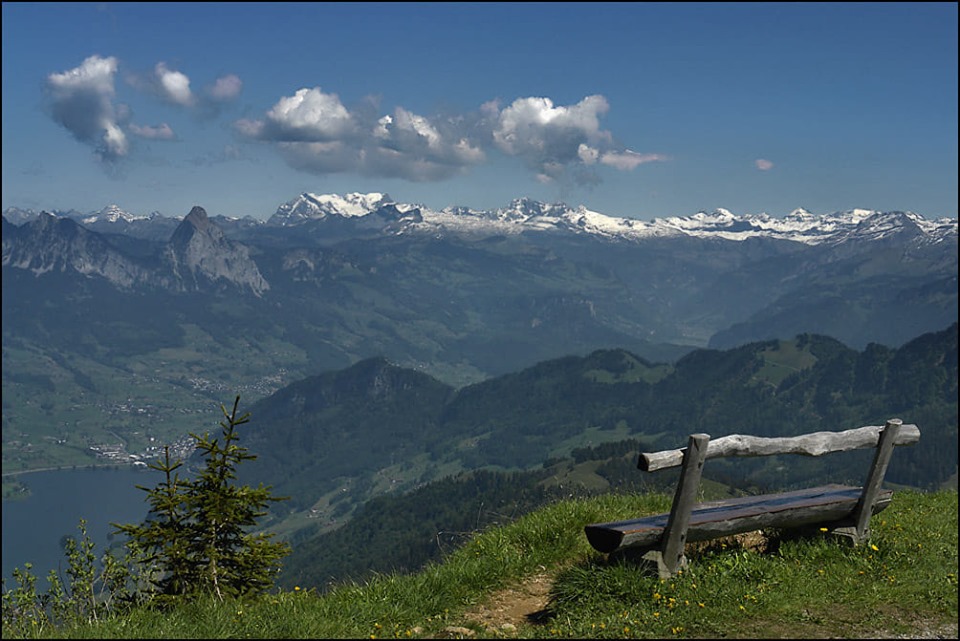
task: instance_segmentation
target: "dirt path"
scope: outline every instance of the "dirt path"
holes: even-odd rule
[[[552,574],[548,574],[545,570],[527,578],[522,583],[494,593],[482,604],[465,613],[465,620],[478,624],[487,630],[491,636],[513,637],[518,627],[535,621],[542,614],[548,603],[550,590],[552,583]]]

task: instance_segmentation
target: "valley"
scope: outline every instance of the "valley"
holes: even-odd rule
[[[624,452],[674,443],[692,431],[721,429],[771,435],[856,427],[901,413],[931,436],[898,460],[887,478],[903,486],[933,488],[956,483],[957,221],[927,221],[914,214],[858,210],[816,217],[802,211],[780,219],[735,216],[723,211],[649,223],[614,219],[586,210],[522,200],[498,211],[431,210],[355,195],[294,199],[267,221],[210,218],[197,206],[184,218],[5,213],[3,223],[3,497],[23,496],[30,470],[146,464],[167,444],[187,458],[191,434],[215,430],[221,406],[239,395],[253,417],[246,444],[259,458],[243,471],[243,480],[268,484],[290,499],[273,510],[265,527],[310,549],[323,537],[357,537],[351,526],[371,504],[386,512],[421,492],[465,493],[481,470],[504,497],[497,514],[517,514],[555,496],[634,486]],[[714,469],[720,487],[761,488],[792,483],[773,468],[742,464]],[[800,469],[807,479],[834,475],[844,464],[814,460]],[[569,462],[594,447],[597,458]],[[460,505],[452,496],[432,500]]]

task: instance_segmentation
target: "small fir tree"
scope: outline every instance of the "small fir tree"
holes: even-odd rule
[[[221,438],[191,434],[205,461],[203,469],[193,479],[182,479],[176,472],[182,462],[172,462],[167,447],[163,459],[149,467],[164,473],[166,479],[152,489],[146,488],[150,510],[145,521],[138,525],[119,525],[117,530],[129,536],[131,545],[145,553],[145,560],[152,568],[152,588],[160,598],[174,598],[211,591],[220,598],[258,593],[270,588],[279,570],[280,560],[290,552],[287,544],[273,541],[273,534],[250,533],[259,518],[266,515],[269,503],[287,499],[273,496],[270,488],[261,484],[256,488],[235,484],[237,465],[257,457],[238,444],[237,427],[250,421],[249,412],[238,417],[239,395],[230,412],[222,404]]]

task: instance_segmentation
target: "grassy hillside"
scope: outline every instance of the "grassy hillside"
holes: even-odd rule
[[[589,499],[561,501],[529,514],[508,525],[475,533],[469,543],[414,575],[384,574],[364,583],[343,584],[324,594],[297,588],[246,601],[200,602],[164,612],[139,610],[127,615],[69,629],[36,631],[48,638],[491,638],[810,638],[955,637],[957,633],[958,499],[956,491],[929,493],[898,491],[890,507],[874,519],[871,544],[854,547],[840,538],[745,537],[689,551],[690,568],[673,580],[660,580],[652,570],[634,562],[611,562],[590,548],[583,533],[583,525],[667,510],[670,498],[662,494],[610,494]]]

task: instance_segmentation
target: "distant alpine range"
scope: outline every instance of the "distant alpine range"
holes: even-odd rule
[[[268,219],[209,217],[200,205],[181,218],[158,214],[136,215],[112,205],[92,214],[73,211],[47,213],[11,208],[3,212],[3,263],[5,283],[8,271],[28,272],[38,279],[53,272],[109,282],[119,290],[159,293],[237,292],[275,303],[316,330],[338,355],[337,367],[386,351],[405,364],[461,363],[486,374],[511,370],[530,363],[478,364],[473,351],[554,358],[558,349],[581,350],[622,345],[654,358],[672,353],[657,346],[725,348],[753,340],[790,337],[806,332],[827,334],[859,349],[871,341],[896,346],[924,332],[940,330],[957,320],[957,218],[930,220],[911,212],[854,209],[819,216],[799,208],[780,218],[764,214],[737,216],[725,209],[646,221],[608,216],[585,208],[520,199],[492,211],[450,206],[440,210],[396,202],[384,193],[302,194],[283,204]],[[310,290],[315,300],[336,300],[318,315],[302,306]],[[333,324],[353,338],[339,341],[331,334],[330,314],[339,319]],[[370,320],[356,324],[359,311]],[[426,331],[430,323],[445,331]]]
[[[913,212],[884,212],[857,208],[818,216],[800,207],[780,218],[764,214],[738,216],[723,208],[686,216],[659,218],[649,221],[609,216],[582,206],[572,207],[563,203],[548,204],[528,199],[516,199],[505,207],[487,211],[455,206],[435,211],[422,205],[396,203],[385,193],[350,193],[345,195],[304,193],[282,205],[267,219],[220,217],[221,224],[227,227],[292,227],[329,219],[357,219],[367,229],[378,221],[386,223],[378,229],[385,234],[414,233],[447,233],[466,236],[554,231],[593,235],[609,239],[632,240],[689,236],[743,241],[752,238],[773,238],[811,244],[840,243],[852,238],[873,239],[914,230],[936,242],[957,237],[957,219],[943,218],[931,221]],[[74,210],[54,213],[60,217],[70,218],[92,229],[146,236],[146,229],[162,230],[171,228],[181,217],[168,217],[156,212],[146,215],[131,214],[112,204],[99,211],[84,214]],[[29,209],[9,208],[2,214],[10,223],[19,224],[35,219],[39,213]]]

